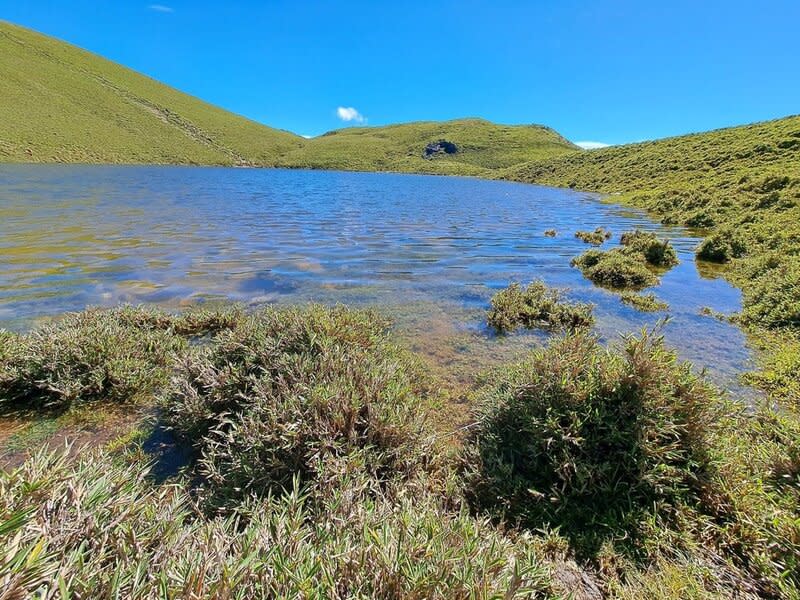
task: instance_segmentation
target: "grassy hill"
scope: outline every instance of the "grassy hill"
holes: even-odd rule
[[[61,41],[0,21],[0,162],[166,163],[229,164],[273,164],[277,156],[301,145],[303,140],[299,136],[270,128],[218,108],[93,54]]]
[[[514,166],[501,174],[509,179],[612,193],[614,201],[646,208],[666,223],[675,223],[698,228],[705,240],[698,249],[698,258],[729,264],[722,273],[743,291],[743,309],[740,322],[750,329],[752,342],[766,351],[763,358],[764,371],[754,381],[791,406],[800,407],[800,290],[800,115],[756,124],[576,154]]]
[[[52,38],[0,20],[0,162],[161,163],[196,164],[233,164],[359,170],[383,170],[480,175],[489,170],[575,151],[575,147],[552,130],[539,126],[504,126],[477,119],[337,130],[308,141],[291,133],[270,128],[214,106],[98,56]],[[457,152],[427,159],[421,157],[427,144],[443,139],[457,144]]]
[[[309,140],[306,144],[283,157],[282,162],[285,166],[327,169],[370,170],[479,175],[527,161],[543,159],[575,152],[577,148],[554,131],[544,126],[534,125],[507,126],[495,124],[482,119],[460,119],[443,122],[418,122],[380,127],[362,127],[337,130]],[[442,140],[455,144],[455,153],[442,152],[433,154],[428,158],[423,157],[426,146]]]

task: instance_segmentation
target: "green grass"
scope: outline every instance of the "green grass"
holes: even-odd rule
[[[166,163],[199,164],[275,164],[278,156],[303,144],[301,137],[264,126],[211,105],[112,62],[63,42],[0,20],[0,157],[1,162]]]
[[[445,122],[419,122],[379,127],[363,127],[342,129],[311,139],[301,148],[285,156],[281,164],[292,167],[373,171],[396,171],[464,175],[484,175],[499,169],[530,160],[536,160],[578,151],[576,147],[549,128],[537,125],[508,126],[495,124],[482,119],[461,119]],[[442,139],[454,143],[459,150],[453,154],[445,154],[428,159],[423,158],[423,150],[427,144]]]
[[[593,305],[589,304],[568,302],[559,290],[548,288],[542,281],[538,280],[523,288],[515,282],[494,295],[491,300],[491,307],[487,316],[488,324],[500,333],[509,332],[521,326],[526,328],[563,329],[576,329],[591,326],[594,322]]]
[[[296,168],[397,171],[445,174],[479,175],[520,163],[577,151],[576,147],[546,126],[501,126],[481,119],[464,119],[440,123],[422,122],[382,127],[346,128],[308,140],[289,132],[273,129],[214,106],[70,44],[0,20],[0,162],[133,163],[281,166]],[[459,151],[427,160],[422,157],[426,144],[442,139],[455,143]]]
[[[683,363],[653,333],[627,338],[622,349],[604,347],[586,332],[568,334],[516,364],[496,368],[469,400],[478,409],[460,433],[436,419],[440,385],[418,359],[395,343],[387,322],[374,312],[310,306],[245,313],[237,308],[172,315],[151,309],[127,308],[73,314],[24,335],[0,333],[0,408],[27,406],[37,416],[43,405],[69,406],[65,416],[102,425],[102,410],[160,409],[193,453],[182,471],[164,484],[152,479],[141,444],[147,433],[143,427],[105,438],[102,447],[59,455],[48,450],[35,424],[13,441],[16,450],[35,450],[20,468],[0,470],[0,585],[18,597],[44,597],[54,584],[62,595],[254,598],[316,595],[361,598],[436,598],[559,597],[600,588],[613,597],[730,596],[735,589],[751,596],[794,597],[800,584],[800,421],[793,411],[732,403]],[[797,351],[780,339],[781,363],[764,384],[782,395],[792,394]],[[448,410],[465,410],[461,397]]]
[[[768,122],[569,155],[513,167],[504,172],[503,176],[516,180],[605,192],[615,201],[646,208],[665,223],[702,228],[700,233],[707,238],[698,250],[699,257],[731,263],[725,275],[744,292],[744,323],[769,328],[797,328],[800,324],[800,308],[795,291],[800,281],[800,124],[800,117],[793,116]]]

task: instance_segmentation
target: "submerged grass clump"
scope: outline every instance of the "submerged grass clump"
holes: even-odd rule
[[[544,235],[547,237],[556,237],[557,235],[557,231],[554,229],[547,229],[546,231],[545,229]]]
[[[520,326],[528,328],[573,329],[591,326],[594,321],[592,304],[567,302],[559,290],[548,288],[542,280],[536,280],[523,289],[516,281],[494,295],[491,300],[491,308],[488,314],[488,324],[500,332],[509,332]]]
[[[576,231],[575,237],[588,244],[598,246],[600,245],[612,237],[612,232],[601,227],[597,227],[594,231]]]
[[[644,294],[639,294],[631,292],[624,292],[619,296],[622,302],[631,306],[642,312],[655,312],[669,310],[669,305],[662,301],[658,300],[654,293]]]
[[[651,269],[667,269],[678,263],[677,254],[669,242],[660,240],[656,235],[639,230],[625,232],[621,238],[621,246],[608,251],[590,250],[572,260],[571,264],[580,268],[585,277],[599,285],[620,289],[628,288],[639,289],[657,284],[659,280]]]
[[[589,250],[578,257],[572,260],[571,264],[580,268],[585,277],[599,285],[615,288],[626,288],[639,289],[655,285],[659,282],[655,274],[641,261],[628,255],[617,249],[607,251]]]
[[[219,334],[212,345],[185,355],[165,401],[175,430],[196,447],[210,505],[218,507],[232,506],[246,497],[286,492],[296,477],[304,485],[327,487],[349,472],[365,473],[376,482],[411,478],[436,460],[423,428],[427,407],[426,385],[409,356],[391,343],[386,334],[387,322],[372,312],[314,306],[304,309],[268,309],[243,318],[235,327]]]
[[[708,440],[717,426],[720,403],[716,391],[692,374],[689,365],[678,363],[675,354],[663,347],[663,340],[648,333],[627,339],[623,354],[603,349],[594,336],[579,332],[560,339],[504,372],[481,392],[479,422],[466,450],[467,491],[476,506],[532,529],[559,528],[582,557],[595,556],[607,541],[635,556],[644,552],[651,525],[668,527],[682,507],[694,505],[700,496],[699,480],[709,467]]]
[[[620,241],[622,246],[621,250],[625,255],[640,258],[653,267],[668,268],[678,264],[677,254],[668,240],[660,240],[656,234],[637,229],[623,234]]]

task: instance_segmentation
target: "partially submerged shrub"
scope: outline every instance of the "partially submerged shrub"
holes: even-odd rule
[[[654,312],[666,310],[670,307],[668,304],[657,299],[654,293],[644,294],[639,294],[631,292],[626,292],[621,294],[620,298],[622,302],[631,306],[643,312]]]
[[[620,241],[622,246],[621,251],[628,256],[641,257],[644,261],[653,266],[667,268],[679,263],[676,252],[668,240],[660,240],[656,234],[637,229],[631,232],[624,232]]]
[[[546,231],[545,229],[544,235],[548,237],[556,237],[557,233],[558,232],[554,229],[547,229]]]
[[[305,309],[268,309],[246,318],[233,329],[220,333],[211,346],[188,355],[181,365],[168,398],[168,410],[176,430],[194,444],[200,456],[200,470],[206,481],[212,505],[226,506],[250,495],[286,491],[296,476],[304,484],[325,485],[326,479],[342,476],[335,469],[352,469],[369,474],[374,480],[409,477],[433,458],[422,429],[425,416],[424,385],[407,355],[390,343],[386,334],[387,323],[374,313],[315,306]]]
[[[517,282],[513,283],[493,296],[491,300],[491,308],[488,314],[488,324],[500,332],[509,332],[520,326],[528,328],[571,329],[591,326],[594,321],[592,304],[567,302],[559,290],[548,288],[541,279],[531,283],[523,289]]]
[[[638,289],[658,284],[658,279],[645,265],[642,261],[625,254],[619,248],[604,252],[599,250],[589,250],[580,256],[572,260],[572,265],[580,268],[585,277],[597,284],[614,288],[629,288]]]
[[[737,236],[728,231],[715,233],[704,239],[699,245],[696,251],[697,258],[708,261],[721,263],[728,262],[735,258],[739,258],[744,255],[745,251],[744,245]]]
[[[594,336],[579,332],[553,342],[548,348],[534,352],[523,362],[505,370],[482,391],[478,424],[466,448],[466,488],[476,506],[518,522],[529,528],[557,527],[575,543],[576,549],[585,554],[595,553],[606,538],[634,545],[646,521],[668,522],[684,503],[695,503],[699,479],[708,465],[707,438],[715,429],[719,404],[717,393],[664,347],[662,338],[649,333],[627,339],[623,354],[603,349]]]
[[[0,340],[0,405],[28,408],[45,407],[65,409],[76,403],[98,400],[117,402],[131,401],[153,394],[168,380],[172,364],[185,348],[185,341],[166,332],[150,328],[142,328],[130,323],[128,318],[135,314],[132,309],[116,310],[93,310],[72,314],[41,327],[25,335],[13,336],[4,335]]]
[[[431,494],[410,494],[396,502],[360,496],[361,481],[351,479],[317,509],[297,486],[284,495],[249,502],[246,523],[238,515],[205,519],[197,515],[192,496],[181,486],[153,486],[147,479],[147,469],[113,460],[99,452],[81,456],[80,460],[39,452],[17,470],[0,470],[0,587],[8,598],[234,598],[241,600],[268,598],[469,598],[473,599],[551,597],[549,565],[540,557],[535,540],[528,534],[510,535],[461,509],[448,509]]]
[[[593,231],[576,231],[575,237],[586,243],[598,246],[600,245],[612,237],[612,233],[602,227],[598,227]]]

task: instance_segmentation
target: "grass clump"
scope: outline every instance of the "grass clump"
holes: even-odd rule
[[[660,240],[656,234],[637,229],[631,232],[624,232],[620,241],[622,246],[621,251],[628,256],[641,257],[646,263],[655,267],[664,268],[668,268],[678,264],[678,259],[675,251],[668,240]]]
[[[599,285],[615,288],[626,288],[639,289],[658,284],[658,278],[643,262],[616,248],[608,251],[590,250],[572,260],[571,264],[580,268],[585,277]]]
[[[187,355],[180,366],[166,401],[173,427],[196,447],[211,506],[232,506],[246,496],[285,492],[296,478],[304,485],[326,487],[353,469],[367,474],[376,482],[411,477],[434,459],[423,430],[426,403],[425,384],[407,355],[391,343],[386,334],[387,323],[374,313],[313,306],[306,309],[268,309],[245,318],[234,328],[218,334],[212,345]]]
[[[548,288],[543,281],[537,279],[524,288],[515,282],[494,295],[491,300],[491,307],[488,314],[488,324],[499,332],[509,332],[520,326],[527,328],[573,329],[591,326],[594,321],[592,304],[574,303],[564,300],[563,295],[559,290]]]
[[[547,229],[546,231],[545,229],[544,235],[547,237],[556,237],[557,235],[557,231],[554,229]]]
[[[593,231],[576,231],[575,237],[588,244],[598,246],[600,245],[612,237],[612,233],[602,227],[598,227]]]
[[[0,339],[0,406],[4,409],[45,407],[65,410],[76,404],[98,400],[121,402],[133,401],[153,394],[168,380],[174,360],[185,351],[186,341],[162,330],[136,326],[129,321],[138,314],[135,308],[114,310],[91,310],[70,315],[41,327],[25,335],[4,334]]]
[[[711,262],[724,263],[729,262],[736,258],[741,258],[745,252],[745,247],[737,237],[734,232],[728,231],[720,231],[705,238],[699,245],[695,253],[699,259]]]
[[[716,426],[719,403],[716,392],[664,347],[662,338],[649,333],[627,339],[623,353],[605,350],[592,335],[577,333],[553,342],[548,348],[533,352],[525,361],[506,370],[482,390],[478,424],[466,449],[466,487],[475,505],[532,529],[555,528],[570,539],[579,556],[594,557],[605,543],[614,543],[635,556],[645,551],[645,538],[653,523],[665,528],[685,506],[697,503],[699,482],[709,465],[708,440]]]
[[[159,330],[183,336],[203,336],[217,333],[223,330],[234,328],[244,317],[243,308],[237,305],[227,305],[215,309],[193,308],[177,314],[173,314],[145,306],[133,307],[126,306],[115,310],[115,317],[121,324],[141,330]]]
[[[639,294],[631,292],[623,292],[620,297],[621,301],[626,304],[633,307],[642,312],[655,312],[668,310],[670,305],[657,299],[654,293],[644,294]]]
[[[462,508],[449,508],[430,494],[411,494],[396,501],[365,497],[358,491],[364,483],[351,477],[316,510],[304,490],[294,485],[287,494],[250,501],[245,507],[250,519],[235,515],[207,519],[197,514],[193,498],[183,485],[154,485],[148,481],[148,468],[95,452],[83,454],[77,461],[64,455],[38,452],[17,470],[0,470],[0,542],[5,550],[0,560],[0,585],[8,597],[143,598],[235,598],[241,600],[264,598],[472,598],[479,599],[551,596],[550,570],[531,534],[507,535],[483,518],[475,518]]]

